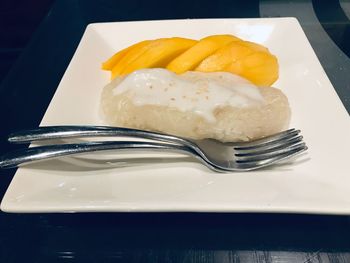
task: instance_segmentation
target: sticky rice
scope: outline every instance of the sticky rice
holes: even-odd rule
[[[225,72],[202,73],[198,72],[189,72],[177,75],[164,69],[144,69],[132,73],[122,78],[118,78],[114,80],[104,88],[101,97],[101,109],[107,125],[133,128],[160,132],[193,139],[203,139],[210,138],[225,142],[248,141],[261,138],[281,131],[288,128],[291,113],[287,97],[278,89],[271,87],[257,87],[241,77]]]

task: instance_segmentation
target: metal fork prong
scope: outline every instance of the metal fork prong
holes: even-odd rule
[[[274,135],[261,139],[246,143],[242,143],[233,145],[234,149],[238,151],[239,150],[244,150],[248,151],[251,150],[255,150],[258,148],[262,148],[269,147],[272,145],[278,144],[282,141],[288,140],[293,138],[299,135],[300,131],[301,130],[290,129],[290,130]]]
[[[298,135],[298,136],[285,140],[280,140],[277,142],[273,144],[269,144],[262,147],[239,150],[235,150],[235,156],[238,158],[243,157],[247,157],[260,155],[262,154],[275,152],[280,149],[286,148],[294,145],[303,141],[303,137],[302,135]]]
[[[286,160],[291,159],[301,154],[307,150],[309,148],[305,145],[299,147],[289,150],[289,151],[279,155],[264,160],[260,160],[253,162],[246,162],[238,163],[238,168],[243,170],[246,171],[254,170],[269,166]]]
[[[294,144],[287,147],[281,148],[271,152],[263,153],[255,155],[251,155],[247,156],[236,157],[236,161],[239,163],[248,162],[252,162],[263,161],[272,158],[277,157],[284,154],[294,150],[297,149],[305,147],[307,145],[303,142],[299,142],[299,143]]]

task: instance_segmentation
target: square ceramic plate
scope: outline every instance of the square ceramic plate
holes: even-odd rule
[[[266,19],[212,19],[102,23],[92,24],[88,26],[77,50],[48,108],[41,125],[87,124],[103,124],[99,112],[99,98],[102,88],[109,80],[109,74],[100,70],[100,63],[117,51],[138,41],[163,37],[179,36],[197,39],[213,34],[234,34],[244,39],[257,42],[266,46],[278,57],[280,66],[280,79],[273,85],[283,90],[289,99],[292,111],[292,119],[291,126],[301,129],[309,148],[308,153],[292,163],[263,170],[245,173],[218,174],[211,171],[192,159],[184,156],[163,155],[159,156],[138,155],[131,156],[91,155],[49,161],[26,166],[18,170],[1,203],[1,210],[9,212],[54,212],[125,211],[184,211],[229,212],[280,212],[350,214],[350,180],[348,162],[350,124],[348,115],[336,94],[298,22],[293,18],[271,18]]]

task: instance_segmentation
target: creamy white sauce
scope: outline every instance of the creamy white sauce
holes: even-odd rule
[[[148,105],[154,105],[172,107],[182,111],[191,111],[200,115],[209,121],[215,121],[214,110],[219,107],[229,106],[242,108],[258,106],[263,104],[264,100],[258,88],[246,80],[236,75],[230,73],[224,72],[204,73],[200,72],[189,72],[179,75],[171,72],[165,69],[155,68],[157,69],[144,69],[133,72],[124,78],[113,90],[113,95],[124,94],[137,106]]]

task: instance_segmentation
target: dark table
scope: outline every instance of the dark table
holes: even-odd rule
[[[40,214],[8,214],[0,212],[0,262],[189,262],[350,262],[350,221],[348,216],[337,216],[290,214],[160,213],[138,213]],[[87,24],[94,22],[186,18],[210,18],[275,17],[292,16],[297,17],[332,83],[349,113],[350,107],[350,1],[306,1],[301,0],[283,1],[261,0],[177,1],[172,2],[166,1],[58,0],[53,4],[51,9],[33,36],[30,42],[0,86],[0,109],[2,120],[0,131],[0,154],[17,147],[6,143],[6,135],[13,130],[38,126],[61,78],[77,46]],[[4,194],[16,170],[0,170],[0,197]]]

